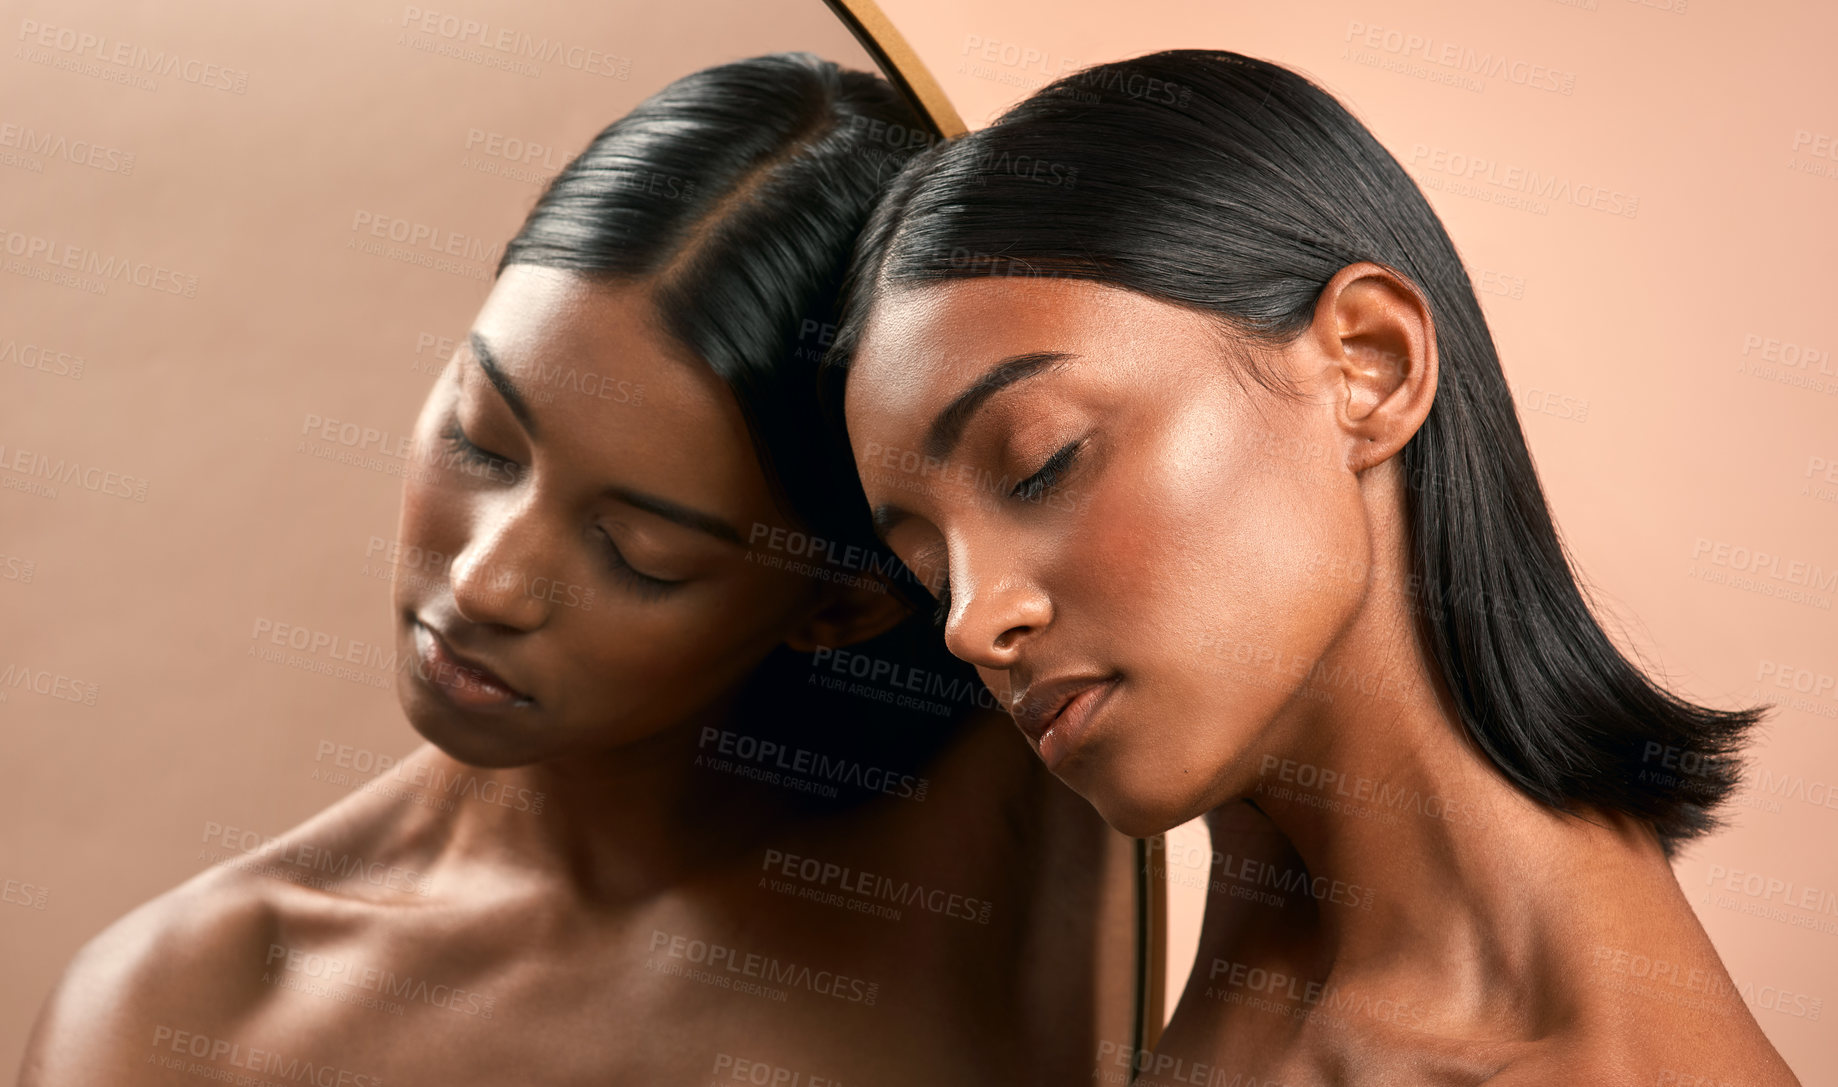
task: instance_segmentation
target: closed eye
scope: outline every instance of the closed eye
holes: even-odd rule
[[[600,533],[606,545],[608,564],[616,576],[643,599],[659,599],[685,583],[681,580],[675,580],[656,577],[640,571],[631,565],[610,534],[601,528]]]
[[[501,479],[506,482],[513,480],[521,466],[516,462],[478,446],[464,433],[456,412],[449,415],[441,427],[440,434],[450,452],[461,462],[468,474],[485,476],[492,479]]]
[[[1019,483],[1011,493],[1012,496],[1026,501],[1035,501],[1053,489],[1066,474],[1082,448],[1084,442],[1082,438],[1069,442],[1051,455],[1037,471]]]

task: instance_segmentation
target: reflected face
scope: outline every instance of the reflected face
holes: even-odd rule
[[[1308,393],[1299,403],[1279,399],[1235,371],[1216,320],[1135,293],[1086,282],[988,277],[891,290],[876,301],[852,367],[844,403],[852,448],[879,529],[894,552],[940,595],[946,644],[1006,703],[1046,764],[1122,832],[1140,837],[1167,829],[1253,788],[1259,758],[1301,719],[1286,710],[1313,665],[1355,616],[1365,583],[1323,574],[1371,557],[1357,477],[1345,467],[1330,385],[1302,348],[1277,356]]]
[[[725,383],[658,329],[643,287],[599,285],[567,272],[516,264],[505,269],[474,322],[470,344],[459,348],[430,393],[416,425],[414,470],[405,485],[394,592],[398,653],[418,666],[398,673],[400,698],[416,730],[459,760],[477,765],[507,766],[622,746],[713,712],[815,604],[814,583],[748,561],[746,542],[761,526],[791,528],[775,507],[738,407]]]

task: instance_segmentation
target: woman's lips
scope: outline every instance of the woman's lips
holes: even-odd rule
[[[1112,676],[1108,678],[1066,681],[1048,684],[1047,688],[1027,700],[1022,710],[1016,713],[1017,723],[1028,736],[1036,740],[1041,758],[1049,770],[1053,770],[1071,754],[1090,730],[1096,715],[1118,684],[1120,677]]]
[[[511,686],[501,678],[480,664],[457,654],[434,629],[418,619],[414,623],[414,635],[421,668],[416,671],[419,678],[457,708],[472,710],[506,709],[533,706],[534,700]]]

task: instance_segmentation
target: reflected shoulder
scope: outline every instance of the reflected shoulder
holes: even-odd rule
[[[181,1030],[193,1036],[222,1037],[254,1014],[269,989],[260,982],[264,952],[281,930],[281,911],[259,878],[214,868],[127,913],[78,950],[44,1004],[28,1040],[19,1078],[20,1087],[143,1084],[189,1081],[182,1069],[166,1069],[156,1058]]]

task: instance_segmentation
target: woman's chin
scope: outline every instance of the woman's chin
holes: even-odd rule
[[[1245,768],[1250,757],[1241,750],[1204,746],[1184,756],[1164,751],[1131,750],[1128,745],[1115,745],[1079,753],[1088,757],[1070,759],[1055,772],[1065,784],[1086,800],[1114,830],[1139,839],[1166,832],[1246,794]]]
[[[426,691],[406,694],[401,700],[404,715],[416,733],[454,760],[472,767],[498,769],[523,766],[542,760],[550,753],[537,751],[520,730],[500,722],[470,720],[427,696]]]
[[[1166,832],[1203,814],[1205,808],[1189,797],[1163,796],[1125,790],[1107,789],[1080,793],[1111,827],[1123,835],[1134,838],[1145,838]]]

